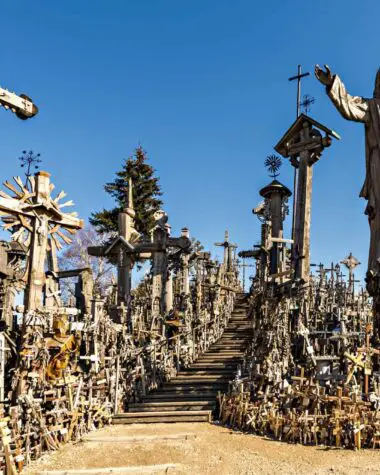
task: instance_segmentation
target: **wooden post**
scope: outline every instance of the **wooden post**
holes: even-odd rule
[[[42,299],[42,295],[45,282],[45,267],[49,229],[48,228],[49,220],[45,214],[39,214],[35,213],[35,218],[33,219],[29,260],[29,266],[28,281],[24,295],[24,304],[26,312],[41,308],[43,304]],[[36,203],[43,205],[50,197],[50,174],[41,170],[35,177]]]
[[[340,139],[339,135],[332,130],[314,120],[309,116],[301,114],[284,135],[275,147],[275,150],[283,156],[289,158],[293,166],[298,169],[298,185],[296,197],[295,223],[294,242],[293,263],[296,273],[296,277],[305,281],[309,281],[310,269],[310,235],[311,213],[312,180],[313,176],[313,165],[319,160],[324,149],[332,144],[332,138]],[[325,134],[324,138],[321,133]]]
[[[313,170],[312,165],[309,160],[309,151],[305,150],[300,153],[296,210],[295,231],[295,249],[299,257],[298,264],[296,270],[296,277],[308,281],[310,272],[310,238],[311,208],[312,184]],[[301,133],[301,140],[306,141],[309,139],[310,131],[310,126],[306,123]]]
[[[120,356],[117,356],[116,359],[116,371],[115,390],[114,409],[114,414],[117,414],[118,412],[118,394],[119,388],[120,368]]]

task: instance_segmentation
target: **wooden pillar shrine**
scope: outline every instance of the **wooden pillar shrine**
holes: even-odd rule
[[[270,274],[276,274],[281,271],[279,259],[279,247],[283,239],[283,224],[286,212],[286,202],[291,195],[291,191],[277,180],[273,180],[271,183],[260,190],[260,195],[265,198],[266,208],[267,208],[266,213],[270,220],[270,225],[272,246],[270,252]]]
[[[297,196],[296,200],[294,226],[293,263],[296,278],[300,279],[304,281],[308,281],[310,272],[310,240],[311,208],[313,165],[319,160],[324,149],[330,146],[333,138],[340,139],[339,135],[332,130],[303,114],[301,114],[285,134],[274,149],[283,156],[290,159],[292,165],[298,169],[298,181]]]

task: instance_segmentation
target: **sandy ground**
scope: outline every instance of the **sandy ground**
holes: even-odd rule
[[[215,425],[204,423],[165,424],[112,426],[90,434],[91,441],[83,441],[75,445],[69,443],[58,452],[46,455],[24,473],[36,475],[52,470],[76,470],[94,468],[100,469],[97,473],[103,473],[101,468],[116,467],[142,466],[173,463],[175,467],[161,473],[198,475],[261,474],[356,474],[363,473],[380,474],[380,450],[365,450],[359,452],[321,447],[306,447],[299,445],[291,445],[237,432]],[[125,437],[150,436],[164,437],[168,434],[190,434],[189,439],[129,441]]]

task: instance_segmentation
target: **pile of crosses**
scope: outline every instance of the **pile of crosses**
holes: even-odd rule
[[[299,374],[291,378],[292,382],[282,389],[277,390],[272,386],[267,385],[265,392],[259,390],[253,398],[248,386],[230,396],[223,395],[219,397],[219,417],[222,423],[232,427],[281,440],[286,442],[330,446],[359,449],[363,447],[376,448],[380,447],[380,395],[378,383],[376,384],[371,398],[367,400],[362,398],[360,385],[349,386],[345,385],[331,387],[320,384],[316,377],[306,377],[302,367]]]
[[[75,212],[65,212],[65,208],[72,205],[72,201],[62,201],[66,195],[63,191],[53,197],[54,186],[48,173],[41,171],[24,182],[17,176],[13,182],[5,182],[6,191],[0,191],[0,213],[5,229],[12,233],[11,242],[0,242],[0,409],[0,470],[16,473],[32,460],[37,458],[45,451],[56,450],[65,442],[79,439],[84,433],[107,423],[117,413],[175,375],[180,368],[189,364],[221,336],[233,309],[235,294],[239,289],[236,259],[230,246],[224,262],[220,264],[212,260],[210,254],[193,249],[188,230],[184,228],[180,237],[171,237],[165,212],[155,214],[156,224],[150,236],[141,236],[135,231],[131,181],[124,208],[119,214],[119,234],[103,245],[88,248],[89,255],[106,258],[117,265],[117,285],[113,293],[105,297],[101,296],[94,284],[90,267],[60,271],[57,256],[62,247],[71,243],[74,235],[84,225]],[[152,262],[151,271],[137,288],[132,290],[131,282],[134,264],[143,260]],[[63,303],[60,288],[63,279],[76,278],[76,294],[75,305],[68,306]],[[24,302],[18,305],[18,292],[23,292]]]
[[[378,329],[373,329],[373,315],[372,302],[367,291],[355,289],[355,269],[360,263],[351,253],[339,263],[327,267],[310,263],[310,234],[313,167],[337,134],[308,116],[301,114],[275,147],[276,151],[291,162],[295,169],[296,182],[293,217],[292,236],[287,240],[283,234],[285,217],[288,213],[288,199],[293,193],[272,174],[272,182],[259,191],[264,200],[252,211],[261,221],[261,239],[259,244],[239,254],[242,259],[255,259],[256,269],[249,295],[249,316],[253,329],[253,340],[246,354],[244,366],[231,383],[229,394],[219,395],[220,417],[222,422],[241,429],[292,442],[333,445],[348,447],[378,447],[380,439],[380,391],[380,365],[378,345]],[[271,156],[267,160],[273,171],[281,163],[279,157]],[[349,275],[342,273],[344,267]]]

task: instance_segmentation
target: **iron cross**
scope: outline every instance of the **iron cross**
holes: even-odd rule
[[[301,79],[310,75],[310,72],[302,73],[302,66],[298,64],[298,74],[295,76],[289,78],[288,80],[291,81],[297,80],[297,112],[296,117],[298,118],[300,114],[301,98]]]

